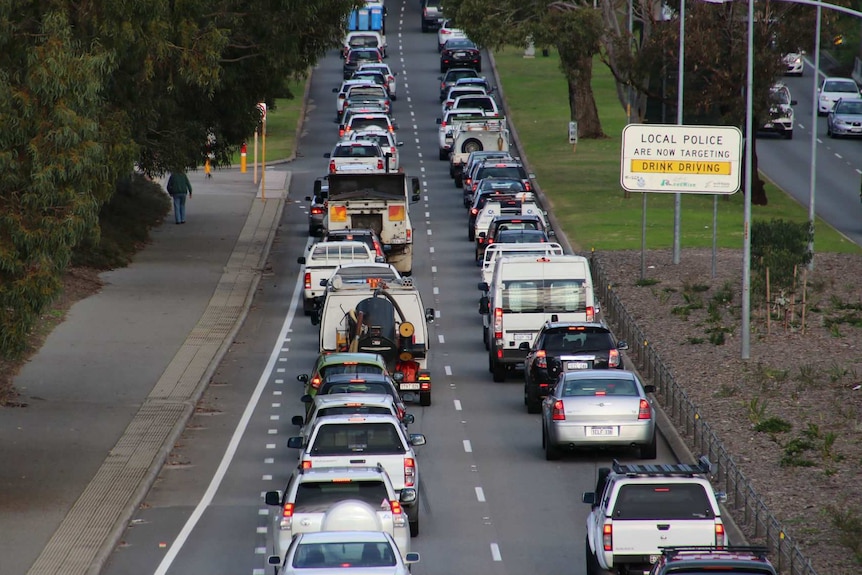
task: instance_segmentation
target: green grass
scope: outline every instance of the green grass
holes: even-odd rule
[[[517,129],[534,173],[570,240],[581,250],[608,250],[641,249],[642,195],[634,192],[627,198],[619,183],[621,136],[625,123],[625,113],[618,99],[611,74],[599,60],[594,63],[592,87],[606,139],[580,139],[575,151],[568,141],[567,128],[570,115],[567,100],[567,89],[554,51],[547,57],[524,59],[522,50],[512,48],[494,53],[512,120]],[[712,246],[713,197],[682,193],[681,230],[681,247],[686,248],[708,248]],[[673,238],[673,194],[649,193],[647,197],[647,249],[671,248]],[[743,194],[720,197],[718,203],[718,246],[724,248],[742,248]],[[807,209],[769,182],[767,188],[769,206],[752,206],[752,218],[759,219],[781,218],[791,221],[807,221]],[[815,251],[822,252],[862,253],[861,249],[818,218],[815,230]]]
[[[266,161],[269,162],[287,159],[293,154],[296,141],[296,130],[303,103],[302,101],[306,83],[309,79],[299,82],[290,84],[291,93],[296,97],[292,99],[276,99],[275,106],[267,110],[266,157]],[[251,170],[254,159],[254,142],[252,136],[247,143],[247,157],[248,169]],[[240,166],[240,154],[238,150],[232,157],[231,164],[234,168]],[[262,138],[258,135],[258,162],[262,162],[263,146]]]

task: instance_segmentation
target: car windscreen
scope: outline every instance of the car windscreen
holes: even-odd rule
[[[862,101],[843,101],[838,104],[835,110],[836,115],[837,114],[862,115]]]
[[[298,485],[294,503],[294,512],[299,513],[323,512],[333,504],[345,499],[354,499],[362,501],[375,508],[379,508],[382,502],[388,503],[388,497],[386,486],[380,479],[375,480],[357,481],[352,480],[344,481],[305,482]]]
[[[320,371],[321,378],[325,378],[334,374],[380,374],[384,373],[383,369],[378,365],[374,364],[348,363],[343,364],[335,364],[323,366]]]
[[[495,241],[498,243],[510,243],[514,244],[521,243],[541,243],[549,241],[547,235],[543,230],[503,230],[497,234]]]
[[[452,83],[456,82],[458,79],[470,77],[479,77],[477,72],[473,70],[450,70],[445,77],[445,82]]]
[[[586,288],[583,280],[575,279],[554,279],[550,280],[536,279],[505,280],[502,284],[502,309],[504,313],[573,313],[586,311]]]
[[[456,108],[479,108],[488,111],[492,111],[496,109],[496,107],[493,101],[490,97],[466,97],[462,96],[456,104]]]
[[[541,230],[541,223],[537,220],[520,220],[518,221],[510,221],[498,223],[495,228],[494,233],[497,233],[508,230]]]
[[[712,507],[703,485],[696,483],[632,483],[621,486],[612,511],[612,519],[647,520],[701,520],[715,517]]]
[[[402,441],[394,423],[390,422],[363,422],[361,423],[330,423],[319,427],[317,432],[311,441],[310,449],[311,455],[348,455],[357,453],[382,455],[389,454],[402,454],[406,452],[406,447]]]
[[[490,245],[488,250],[487,248],[484,255],[485,262],[489,262],[494,261],[498,258],[507,256],[528,257],[542,257],[554,254],[562,255],[562,249],[558,248],[541,248],[526,250],[504,250],[492,249]]]

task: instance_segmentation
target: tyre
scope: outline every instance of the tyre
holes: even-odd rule
[[[832,137],[833,135],[832,129],[831,128],[831,124],[830,126],[828,122],[827,125],[827,136]]]
[[[457,188],[463,188],[463,184],[462,175],[457,173],[454,177],[454,186]]]
[[[417,537],[419,534],[419,523],[418,518],[414,521],[409,521],[410,536],[413,537]]]
[[[471,226],[469,227],[468,228],[468,233],[467,231],[468,241],[474,242],[475,240],[475,229]]]
[[[560,449],[555,445],[551,441],[546,432],[542,432],[545,436],[544,442],[545,454],[545,459],[551,461],[560,459],[561,455]]]
[[[476,71],[479,73],[483,72],[482,71],[482,65],[480,64],[476,67]]]
[[[442,65],[441,65],[439,70],[441,74],[444,74],[446,72],[446,68]]]
[[[483,328],[483,340],[484,346],[486,350],[489,350],[490,346],[490,342],[489,342],[487,330]]]
[[[463,143],[460,150],[464,153],[470,153],[483,150],[483,145],[478,139],[470,138]]]
[[[420,392],[419,397],[421,406],[430,406],[432,402],[431,401],[431,392]]]
[[[647,444],[639,447],[639,454],[641,459],[654,460],[657,456],[657,439],[655,433],[654,433],[651,441]]]
[[[528,387],[525,385],[525,402],[527,409],[527,413],[534,414],[541,413],[542,409],[542,405],[540,399],[536,393],[531,393]]]
[[[506,369],[505,365],[496,361],[492,357],[491,362],[491,369],[492,377],[493,381],[497,383],[501,383],[505,381],[506,377]]]
[[[449,156],[449,152],[448,151],[443,149],[439,149],[438,158],[441,161],[447,160]],[[451,173],[452,171],[450,168],[450,176],[451,178]]]
[[[792,140],[793,138],[793,131],[791,130],[787,131],[784,134],[785,139]]]
[[[422,21],[421,25],[421,29],[422,33],[426,33],[429,32],[429,28],[425,21]]]

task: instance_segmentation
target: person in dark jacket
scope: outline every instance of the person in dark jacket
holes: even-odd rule
[[[186,214],[185,212],[186,198],[192,196],[192,187],[188,178],[184,171],[180,170],[171,174],[167,184],[167,190],[169,194],[173,199],[173,203],[175,219],[175,224],[184,224],[186,220],[185,218]]]

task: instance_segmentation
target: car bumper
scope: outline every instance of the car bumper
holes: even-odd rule
[[[497,354],[497,362],[500,363],[510,365],[523,364],[528,351],[515,348],[504,348],[502,351],[502,358]],[[498,348],[495,347],[493,351],[496,354]]]
[[[636,423],[628,422],[623,423],[615,422],[604,423],[600,422],[552,421],[548,429],[548,440],[557,446],[574,448],[581,447],[620,446],[642,445],[651,443],[655,432],[655,423],[651,419]],[[612,435],[593,435],[593,429],[611,430]]]
[[[771,122],[764,125],[761,129],[761,131],[777,133],[781,134],[788,133],[793,131],[793,127],[792,122],[788,121],[786,122]]]
[[[832,125],[832,131],[833,135],[844,136],[849,136],[862,137],[862,126],[856,126],[836,123]]]

